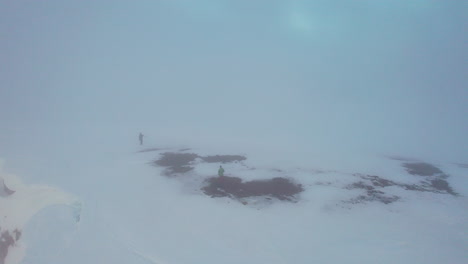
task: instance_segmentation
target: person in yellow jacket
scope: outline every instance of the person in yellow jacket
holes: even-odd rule
[[[224,175],[224,168],[223,170],[222,166],[220,166],[218,171],[218,175],[219,177],[223,177]]]

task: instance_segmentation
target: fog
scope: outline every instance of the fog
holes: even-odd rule
[[[226,144],[233,141],[260,147],[275,144],[274,149],[308,150],[331,154],[357,149],[378,153],[442,159],[455,162],[466,162],[468,122],[467,85],[466,17],[467,4],[462,1],[257,1],[143,1],[136,3],[125,1],[67,1],[2,1],[0,11],[2,61],[0,75],[0,111],[2,123],[1,147],[17,149],[37,141],[80,141],[85,134],[94,137],[129,131],[125,136],[136,136],[139,131],[163,138],[168,135],[180,140]]]
[[[466,209],[468,149],[468,65],[467,2],[424,0],[405,1],[347,0],[287,1],[274,0],[204,1],[10,1],[0,0],[0,181],[0,213],[10,217],[9,225],[1,221],[2,234],[22,230],[13,216],[21,215],[26,226],[18,246],[0,244],[0,254],[10,248],[10,263],[19,263],[18,250],[26,253],[23,263],[341,263],[463,263],[466,256]],[[261,198],[242,201],[225,197],[215,199],[202,193],[199,184],[215,174],[220,164],[200,162],[200,157],[222,154],[245,155],[246,162],[225,164],[226,174],[247,181],[287,176],[305,190],[294,204],[285,201],[262,204]],[[197,158],[184,179],[162,177],[168,168],[147,166],[166,151],[181,151],[189,147]],[[412,165],[433,168],[441,174],[425,177],[412,175],[402,165],[403,160],[390,160],[388,155],[426,163]],[[66,207],[37,211],[53,204],[73,205],[74,217]],[[139,132],[145,134],[143,147],[138,142]],[[159,148],[152,152],[139,152],[147,148]],[[50,237],[50,243],[43,243],[45,236]],[[349,205],[359,197],[365,200]],[[373,195],[386,201],[375,201]]]

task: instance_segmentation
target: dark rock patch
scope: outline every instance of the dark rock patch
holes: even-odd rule
[[[361,204],[361,203],[377,201],[385,204],[389,204],[397,201],[401,198],[397,196],[386,196],[379,194],[375,194],[371,195],[367,194],[368,195],[361,195],[351,199],[347,201],[345,201],[346,203],[357,204]]]
[[[5,264],[5,260],[8,254],[9,248],[15,244],[15,240],[11,234],[7,231],[4,231],[0,236],[0,264]]]
[[[5,183],[3,179],[1,179],[0,190],[0,197],[6,197],[12,195],[12,194],[16,192],[15,191],[8,188]]]
[[[360,195],[345,202],[355,204],[359,203],[375,201],[384,203],[385,204],[389,204],[399,200],[401,198],[397,196],[391,196],[385,195],[384,191],[377,190],[374,186],[374,182],[370,184],[361,181],[350,184],[344,188],[349,189],[361,189],[366,191],[366,195]],[[380,182],[375,182],[377,187],[386,187],[382,186]],[[385,186],[390,186],[389,184]],[[379,177],[375,176],[371,176],[374,177]]]
[[[427,188],[426,188],[423,186],[415,184],[401,184],[397,186],[399,186],[406,190],[412,191],[429,192],[433,192],[433,189],[432,191]]]
[[[380,177],[373,175],[360,175],[361,178],[365,179],[370,180],[373,186],[380,187],[394,186],[398,184],[390,180],[384,179]]]
[[[431,181],[431,186],[435,189],[440,191],[444,191],[450,194],[454,195],[458,195],[458,194],[454,192],[452,188],[449,186],[448,182],[442,179],[435,179]]]
[[[415,175],[430,177],[424,181],[422,181],[420,185],[410,185],[400,184],[400,186],[407,190],[423,191],[427,192],[442,193],[446,193],[457,196],[458,194],[451,188],[449,184],[446,180],[449,176],[442,171],[438,168],[428,163],[421,162],[419,163],[404,163],[403,165],[410,174]]]
[[[160,154],[161,157],[157,160],[153,162],[153,165],[164,167],[166,167],[164,174],[167,176],[176,176],[176,174],[182,174],[190,171],[195,168],[190,165],[196,160],[194,159],[200,158],[203,162],[212,163],[223,163],[236,162],[241,161],[246,159],[246,157],[238,155],[224,155],[206,156],[202,157],[197,154],[193,153],[177,152],[167,152]],[[191,150],[187,148],[179,150],[180,151]]]
[[[148,148],[144,149],[137,152],[150,152],[162,150],[163,149],[157,148]]]
[[[458,195],[449,185],[445,178],[448,177],[447,175],[442,173],[436,177],[429,180],[425,180],[420,182],[420,184],[410,184],[398,183],[390,180],[384,179],[378,176],[372,175],[355,174],[353,175],[367,181],[360,181],[346,186],[345,189],[361,189],[366,190],[366,199],[360,197],[353,199],[353,203],[357,203],[357,201],[379,201],[385,203],[393,202],[398,200],[396,196],[384,196],[383,188],[390,186],[395,186],[401,188],[405,190],[414,191],[424,192],[441,193],[447,193],[453,195]]]
[[[159,166],[166,167],[165,176],[173,176],[178,173],[186,173],[194,168],[190,165],[195,159],[199,157],[197,154],[191,153],[183,153],[165,152],[167,153],[162,153],[160,158],[153,163]]]
[[[245,156],[237,155],[217,155],[213,156],[209,156],[201,157],[201,158],[204,162],[213,163],[225,163],[236,162],[246,160],[246,158]]]
[[[232,177],[225,176],[221,177],[213,177],[206,180],[207,185],[201,189],[205,194],[214,197],[225,197],[242,198],[258,196],[270,196],[282,200],[292,201],[295,195],[303,191],[302,185],[293,183],[288,179],[279,177],[268,180],[259,180],[244,182],[238,177]]]
[[[449,186],[448,182],[442,179],[435,179],[428,182],[423,182],[419,185],[415,184],[408,185],[410,184],[400,184],[396,185],[406,190],[413,191],[425,192],[440,193],[447,193],[455,196],[459,195]]]
[[[191,150],[190,148],[185,148],[178,150],[181,151],[181,152]]]
[[[162,154],[161,153],[161,158],[155,161],[155,164],[165,167],[175,167],[186,166],[188,165],[198,157],[198,155],[193,153],[179,153],[167,152]]]
[[[194,167],[188,166],[176,166],[178,167],[174,167],[168,168],[165,174],[168,176],[176,176],[173,174],[182,174],[190,171],[194,169]]]
[[[438,168],[428,163],[420,162],[416,163],[403,163],[402,166],[406,168],[407,172],[412,175],[425,176],[432,176],[438,174],[442,174],[443,172]]]

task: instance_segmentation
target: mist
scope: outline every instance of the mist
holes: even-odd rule
[[[332,156],[357,149],[377,153],[441,159],[454,162],[466,162],[468,122],[468,90],[466,86],[467,53],[463,46],[466,41],[466,4],[459,1],[354,1],[234,1],[146,1],[131,3],[125,1],[81,2],[2,1],[0,12],[2,40],[1,92],[2,148],[17,148],[30,138],[55,141],[59,138],[80,143],[83,133],[94,137],[127,131],[136,135],[140,130],[156,137],[170,136],[186,142],[211,142],[218,145],[242,142],[260,147],[274,143],[273,149],[297,151],[312,150]]]
[[[0,262],[7,263],[250,263],[464,263],[467,258],[467,228],[468,100],[467,2],[424,0],[406,1],[346,0],[288,1],[273,0],[125,1],[0,1],[0,224],[2,239],[9,234],[9,244],[0,244]],[[241,186],[257,186],[272,179],[297,190],[291,197],[260,195],[215,197],[206,192],[207,183],[231,181]],[[192,157],[191,161],[171,167],[161,161],[168,157]],[[239,159],[225,163],[219,158],[224,154]],[[215,178],[220,165],[224,165],[226,176]],[[139,133],[144,134],[144,143],[138,140]],[[209,185],[215,195],[220,189]]]

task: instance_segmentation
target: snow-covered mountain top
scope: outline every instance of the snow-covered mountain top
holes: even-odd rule
[[[23,226],[35,215],[31,228],[4,222],[0,225],[5,234],[2,248],[8,255],[6,264],[17,263],[25,252],[25,263],[94,263],[99,258],[118,263],[286,263],[343,263],[371,263],[378,258],[372,251],[379,250],[380,263],[439,263],[444,260],[453,263],[465,258],[467,210],[466,168],[457,164],[428,163],[420,160],[395,157],[377,157],[371,162],[373,169],[347,170],[283,163],[271,164],[256,153],[221,152],[208,149],[166,146],[162,147],[146,147],[132,153],[115,155],[110,159],[101,157],[102,167],[88,175],[80,174],[88,183],[86,189],[75,187],[74,191],[85,204],[79,228],[71,232],[70,227],[63,229],[69,238],[56,234],[61,222],[71,220],[59,217],[60,211],[37,212],[46,206],[59,203],[70,205],[76,210],[80,208],[75,197],[48,186],[23,185],[18,177],[4,174],[4,189],[0,200],[4,215],[23,221]],[[58,241],[66,241],[67,246],[51,243],[56,250],[41,242],[45,235],[52,235]],[[221,177],[216,174],[220,165],[226,171]],[[440,247],[440,238],[448,245]],[[430,256],[429,262],[422,252]],[[24,199],[17,199],[22,192]],[[36,201],[24,203],[27,199]],[[394,257],[396,251],[401,257]],[[26,253],[26,243],[30,246]]]
[[[423,161],[393,156],[389,157],[382,157],[387,167],[396,166],[400,169],[389,175],[388,170],[382,169],[383,175],[363,173],[359,171],[351,172],[296,167],[292,168],[278,166],[274,167],[259,167],[248,159],[247,155],[229,154],[207,154],[201,155],[189,148],[145,148],[139,152],[152,158],[151,164],[158,167],[164,168],[162,175],[178,179],[186,184],[191,184],[192,191],[203,193],[212,197],[229,197],[239,201],[244,205],[249,204],[249,200],[270,200],[275,199],[299,202],[301,194],[317,187],[326,188],[336,188],[351,195],[349,198],[343,199],[339,202],[340,206],[372,202],[377,202],[388,204],[400,201],[412,196],[416,193],[429,193],[447,195],[456,197],[460,195],[450,184],[450,175],[434,165]],[[226,171],[226,175],[219,177],[216,173],[221,164]],[[458,168],[456,164],[449,164],[450,169]],[[464,167],[458,165],[459,169]]]

